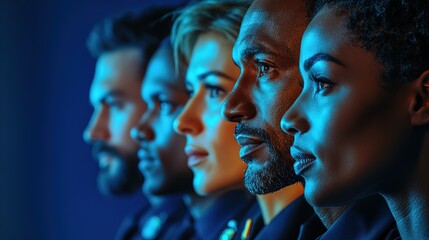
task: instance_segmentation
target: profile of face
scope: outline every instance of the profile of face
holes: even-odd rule
[[[243,174],[246,166],[239,157],[239,146],[234,138],[235,124],[224,120],[221,115],[221,109],[224,99],[232,89],[239,74],[239,69],[233,64],[231,55],[232,45],[223,35],[212,32],[200,34],[193,49],[186,75],[186,87],[189,93],[190,97],[184,109],[175,122],[175,130],[179,133],[186,136],[187,141],[185,151],[188,157],[188,165],[194,173],[193,185],[196,192],[201,195],[207,195],[231,189],[243,187]]]
[[[303,37],[302,41],[299,67],[303,78],[303,91],[294,104],[284,115],[281,124],[283,130],[294,136],[294,143],[290,151],[295,160],[294,171],[305,179],[305,197],[314,206],[330,206],[341,205],[373,193],[399,186],[397,180],[409,177],[403,175],[407,168],[406,161],[398,161],[404,155],[399,151],[408,145],[411,129],[408,113],[407,86],[396,88],[386,86],[382,79],[382,67],[373,54],[353,42],[347,29],[347,16],[332,9],[324,8],[312,20]]]
[[[232,122],[237,122],[235,133],[235,138],[241,146],[240,156],[248,165],[245,174],[245,185],[252,194],[265,194],[273,192],[295,183],[301,179],[293,173],[293,160],[290,156],[289,149],[292,143],[292,137],[281,131],[280,124],[281,118],[285,110],[289,108],[300,92],[300,76],[298,71],[299,45],[303,33],[307,24],[307,15],[303,1],[285,1],[281,0],[269,1],[255,0],[245,16],[241,26],[240,32],[232,53],[235,62],[242,71],[232,91],[225,101],[222,112],[225,118]]]
[[[160,195],[178,193],[184,193],[192,191],[192,181],[193,177],[192,172],[187,166],[187,158],[184,152],[186,139],[174,132],[173,126],[173,122],[185,105],[188,99],[188,95],[185,88],[183,78],[178,78],[175,73],[171,46],[165,42],[156,52],[148,64],[147,71],[141,89],[141,96],[147,107],[137,126],[131,130],[131,135],[140,147],[138,151],[139,164],[139,168],[145,179],[143,186],[143,191],[156,195]]]
[[[138,162],[137,153],[138,145],[134,143],[129,135],[129,131],[138,121],[146,107],[140,97],[139,91],[141,84],[141,80],[145,69],[143,63],[142,55],[140,50],[136,48],[125,48],[122,49],[104,53],[98,58],[96,66],[94,78],[90,88],[90,101],[94,109],[92,116],[83,134],[84,140],[88,143],[93,145],[93,153],[99,164],[99,171],[97,180],[99,190],[104,194],[113,195],[131,193],[140,189],[143,179],[138,169]]]

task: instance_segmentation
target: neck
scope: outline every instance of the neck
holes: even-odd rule
[[[145,194],[145,196],[148,200],[151,206],[158,206],[164,201],[165,197],[153,195],[151,194]]]
[[[216,201],[217,197],[211,197],[213,196],[207,197],[202,197],[195,194],[186,194],[188,195],[184,195],[183,200],[189,211],[194,220],[197,220],[201,218],[201,217],[212,204]]]
[[[274,217],[278,214],[291,203],[303,194],[303,188],[301,184],[294,184],[289,186],[272,193],[264,195],[257,195],[258,204],[260,205],[262,215],[265,225],[269,224]]]
[[[398,190],[383,194],[396,221],[398,229],[402,238],[405,239],[427,239],[429,236],[429,185],[428,186],[429,178],[429,134],[424,134],[420,150],[416,155],[416,166],[411,174],[408,174],[408,180],[405,176],[403,180],[407,180],[404,185],[400,186]],[[415,159],[407,159],[402,159],[405,161],[411,162]]]
[[[321,208],[315,207],[314,210],[325,227],[328,229],[333,225],[336,220],[340,217],[347,207],[348,206],[342,206],[338,207],[333,207]]]

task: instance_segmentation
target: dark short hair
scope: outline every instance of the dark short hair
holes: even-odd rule
[[[119,15],[110,17],[105,19],[93,27],[87,40],[87,46],[92,56],[98,58],[102,53],[109,52],[122,48],[131,47],[139,47],[143,53],[146,59],[149,59],[156,49],[162,40],[170,34],[172,22],[171,16],[168,14],[175,9],[168,7],[153,7],[137,12],[126,12]]]
[[[347,14],[347,27],[354,44],[374,54],[383,67],[383,82],[389,85],[395,85],[409,82],[418,78],[425,70],[429,69],[429,1],[423,0],[325,0],[318,3],[318,9],[325,7],[337,9],[337,14]]]

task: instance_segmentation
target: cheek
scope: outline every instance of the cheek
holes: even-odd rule
[[[188,169],[187,164],[187,158],[185,154],[184,149],[186,142],[186,138],[174,132],[173,125],[174,118],[168,118],[170,119],[163,120],[159,119],[155,121],[154,129],[155,135],[155,143],[158,153],[159,157],[163,163],[164,166],[174,171],[176,170],[181,171],[184,169]],[[167,160],[163,159],[169,159]]]
[[[215,159],[224,159],[233,158],[238,155],[239,151],[239,146],[234,137],[235,127],[235,123],[228,122],[219,115],[214,115],[216,116],[208,117],[206,122],[211,123],[206,125],[205,132],[206,130],[206,136],[207,146],[211,148],[211,152],[215,157]]]
[[[256,101],[259,106],[259,110],[258,114],[262,114],[263,119],[268,119],[275,124],[276,128],[280,128],[280,121],[284,114],[292,105],[301,92],[301,88],[298,83],[292,79],[284,79],[271,86],[268,87],[263,91],[261,96],[255,96]],[[267,106],[271,106],[268,109]]]
[[[207,169],[206,176],[207,181],[217,184],[221,188],[236,184],[242,179],[244,171],[246,167],[245,163],[240,159],[239,154],[240,147],[234,138],[235,124],[224,120],[220,117],[212,117],[212,123],[216,123],[207,128],[206,129],[207,142],[210,149],[211,159],[211,166]]]

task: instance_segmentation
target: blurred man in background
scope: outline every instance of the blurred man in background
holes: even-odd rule
[[[139,146],[130,137],[130,129],[136,125],[146,109],[146,105],[141,99],[140,90],[148,61],[158,47],[161,41],[170,31],[167,20],[163,20],[163,16],[171,10],[170,8],[152,8],[141,12],[125,13],[116,17],[107,18],[95,26],[90,33],[87,44],[90,53],[97,59],[94,76],[90,90],[90,101],[94,109],[93,114],[83,134],[84,141],[93,146],[93,154],[99,165],[99,170],[97,180],[98,189],[103,195],[114,196],[129,195],[141,190],[143,178],[138,168],[139,161],[137,154]],[[121,239],[125,238],[123,234],[133,227],[134,221],[151,207],[146,200],[140,211],[124,221],[116,238]],[[154,197],[144,194],[151,201],[155,201]]]

